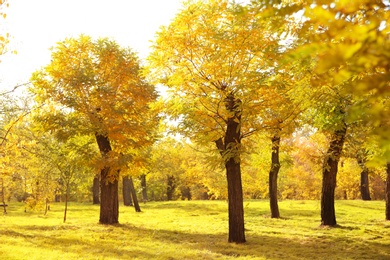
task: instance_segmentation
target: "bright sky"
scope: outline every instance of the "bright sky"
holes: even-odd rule
[[[150,41],[154,39],[155,33],[161,25],[168,25],[181,8],[183,0],[59,0],[9,0],[10,7],[6,9],[7,17],[4,24],[0,22],[1,31],[5,30],[11,34],[11,47],[17,50],[17,55],[8,54],[1,57],[0,70],[0,91],[6,89],[12,89],[15,84],[27,82],[34,71],[50,62],[50,53],[49,48],[67,37],[76,37],[82,33],[95,37],[109,37],[117,41],[121,46],[132,48],[142,60],[148,56]]]

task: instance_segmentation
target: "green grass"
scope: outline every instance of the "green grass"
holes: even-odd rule
[[[46,217],[38,212],[24,213],[24,205],[10,203],[7,216],[0,213],[0,259],[213,259],[390,259],[390,223],[384,220],[384,201],[336,201],[337,218],[340,228],[320,228],[320,206],[318,201],[282,201],[279,205],[282,219],[270,219],[268,201],[245,201],[246,243],[238,245],[227,243],[227,203],[223,201],[177,201],[173,202],[151,202],[140,206],[143,212],[137,214],[133,208],[120,207],[120,224],[115,226],[98,225],[99,207],[87,204],[70,203],[67,223],[62,223],[63,211],[63,204],[52,204],[52,209]]]

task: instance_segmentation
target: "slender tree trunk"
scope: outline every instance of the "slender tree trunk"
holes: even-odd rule
[[[361,196],[362,200],[371,200],[369,188],[369,173],[368,169],[365,164],[365,160],[364,155],[358,154],[357,157],[357,161],[362,170],[361,175],[360,182],[360,186]]]
[[[361,183],[360,187],[362,200],[371,200],[369,188],[369,173],[367,168],[365,167],[361,173]]]
[[[100,180],[101,190],[100,213],[100,217],[99,222],[103,224],[117,224],[119,217],[118,189],[118,171],[112,172],[109,167],[105,167],[100,171],[101,182]],[[96,134],[96,139],[101,153],[103,157],[107,156],[112,149],[108,137],[100,134]]]
[[[136,213],[137,212],[141,212],[141,211],[138,201],[136,194],[132,177],[129,177],[129,182],[131,194],[131,198],[132,197]]]
[[[130,184],[130,180],[129,176],[125,176],[124,178],[123,176],[123,187],[122,191],[123,195],[123,200],[124,206],[133,206],[132,199],[131,188]]]
[[[241,100],[234,98],[234,94],[230,93],[225,100],[225,105],[228,111],[232,112],[235,114],[227,119],[227,126],[224,140],[220,139],[216,140],[216,144],[225,162],[226,173],[227,177],[228,195],[228,205],[229,227],[229,233],[228,242],[241,243],[246,242],[245,236],[244,219],[243,197],[240,162],[240,148],[241,134],[240,130],[241,116]]]
[[[100,194],[100,185],[99,174],[96,174],[93,180],[93,186],[92,190],[93,194],[93,204],[95,205],[100,204],[100,198],[99,200]]]
[[[280,136],[276,135],[272,138],[272,149],[271,164],[271,168],[269,174],[269,192],[270,200],[271,218],[280,218],[280,215],[278,206],[277,189],[277,185],[278,175],[280,168],[279,154]]]
[[[175,183],[175,179],[174,176],[170,175],[168,175],[167,178],[167,193],[166,191],[167,196],[167,200],[170,201],[173,199],[173,195],[176,187]]]
[[[45,211],[44,213],[45,217],[48,211],[49,209],[50,211],[50,207],[49,200],[47,197],[45,200]]]
[[[147,191],[146,180],[146,176],[147,175],[143,174],[140,177],[141,183],[142,193],[143,201],[145,204],[148,200]]]
[[[65,200],[64,218],[63,221],[65,224],[67,217],[68,201],[69,191],[69,183],[66,183],[66,187]]]
[[[387,175],[386,176],[386,190],[385,194],[386,198],[386,220],[390,220],[390,162],[387,163],[386,171]]]
[[[55,202],[60,202],[61,200],[61,195],[59,194],[55,194]]]
[[[344,142],[346,133],[346,125],[344,124],[343,128],[334,132],[331,139],[329,148],[325,157],[323,168],[322,188],[321,205],[321,225],[326,226],[337,226],[335,211],[334,202],[334,194],[336,186],[336,180],[338,169],[338,164],[343,147]]]

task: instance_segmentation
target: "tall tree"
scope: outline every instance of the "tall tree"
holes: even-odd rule
[[[153,137],[149,134],[155,125],[155,121],[149,105],[156,97],[154,87],[148,84],[141,76],[139,62],[135,54],[131,50],[122,48],[115,42],[105,38],[94,40],[87,36],[82,35],[76,39],[70,38],[58,43],[52,51],[52,62],[41,70],[34,73],[32,77],[33,86],[31,90],[36,96],[37,104],[45,104],[47,108],[44,123],[46,129],[54,131],[59,135],[68,135],[85,134],[94,135],[101,154],[101,159],[99,165],[101,186],[100,223],[107,224],[113,224],[118,223],[118,183],[120,170],[122,166],[130,161],[131,156],[126,156],[136,149],[152,142]]]
[[[366,116],[375,110],[375,114],[383,115],[384,110],[372,105],[372,100],[383,101],[384,93],[388,84],[388,52],[388,31],[389,7],[386,1],[369,0],[362,2],[338,1],[327,0],[304,2],[303,22],[297,37],[306,39],[301,41],[302,45],[297,49],[301,60],[315,57],[312,61],[310,81],[312,86],[310,102],[314,102],[312,108],[316,113],[317,122],[316,127],[326,132],[330,138],[329,148],[325,156],[323,167],[323,184],[321,204],[322,225],[336,226],[336,219],[334,209],[334,191],[336,183],[337,166],[346,135],[346,131],[352,123],[365,118],[370,124],[377,125],[379,121],[383,123],[382,117]],[[312,101],[326,96],[327,104]]]
[[[158,32],[158,36],[149,59],[152,74],[160,79],[160,82],[169,87],[171,92],[169,109],[171,116],[178,118],[180,131],[199,143],[204,144],[214,143],[225,167],[228,187],[229,242],[241,243],[245,242],[243,198],[241,175],[241,163],[242,139],[258,128],[257,114],[261,105],[262,98],[258,91],[263,85],[277,42],[274,38],[274,34],[269,30],[271,21],[259,15],[259,11],[224,0],[213,0],[208,2],[200,1],[194,1],[187,4],[168,27],[164,27]]]

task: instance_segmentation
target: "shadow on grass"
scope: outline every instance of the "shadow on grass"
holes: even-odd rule
[[[22,231],[8,231],[3,235],[19,238],[35,247],[55,250],[59,251],[59,256],[63,252],[75,250],[74,245],[79,249],[74,253],[87,254],[81,256],[86,259],[104,258],[108,257],[118,259],[184,259],[232,259],[240,258],[273,259],[390,259],[390,249],[388,245],[379,239],[360,241],[346,237],[329,237],[325,236],[315,237],[288,238],[280,235],[260,235],[247,232],[247,243],[241,244],[227,243],[227,234],[203,234],[188,232],[160,230],[154,230],[142,227],[138,227],[128,224],[121,224],[112,226],[97,225],[88,227],[87,235],[92,237],[86,239],[82,233],[78,234],[77,227],[73,226],[62,226],[60,234],[56,228],[25,226],[18,228]],[[69,233],[77,234],[75,236],[68,236]]]

